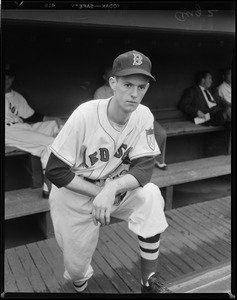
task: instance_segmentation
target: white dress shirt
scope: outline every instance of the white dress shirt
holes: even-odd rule
[[[211,94],[208,90],[201,86],[199,86],[204,96],[209,108],[211,108],[217,105],[215,102],[215,101]],[[206,90],[208,94],[209,94],[211,98],[214,102],[210,102],[207,97],[204,91],[205,90]]]

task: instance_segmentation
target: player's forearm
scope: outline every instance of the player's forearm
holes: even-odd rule
[[[109,189],[115,193],[115,195],[131,190],[133,190],[140,186],[140,184],[136,178],[132,175],[128,174],[125,174],[125,175],[116,179],[110,181],[106,183],[104,188]]]
[[[102,189],[101,187],[87,181],[82,178],[84,177],[76,176],[75,176],[70,183],[69,183],[64,187],[72,191],[86,196],[93,197],[93,198],[97,196],[100,192]]]

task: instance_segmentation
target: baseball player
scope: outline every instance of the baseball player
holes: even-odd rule
[[[167,170],[168,168],[167,164],[165,162],[166,147],[167,135],[165,128],[159,123],[155,119],[154,121],[154,133],[156,141],[158,144],[160,150],[160,154],[156,157],[155,161],[155,165],[160,169],[163,170]],[[112,68],[108,66],[106,66],[104,72],[103,77],[104,81],[104,85],[96,89],[96,90],[93,96],[93,99],[105,99],[110,97],[113,96],[113,90],[110,86],[109,79],[111,76]]]
[[[30,153],[41,158],[43,173],[50,154],[49,147],[52,143],[59,130],[58,121],[60,119],[54,120],[50,120],[51,117],[48,117],[34,111],[29,105],[24,97],[11,88],[15,77],[15,73],[12,67],[8,64],[6,64],[5,69],[5,145],[17,148]],[[49,195],[50,183],[45,177],[42,195],[46,199]]]
[[[141,292],[146,293],[161,293],[170,292],[160,283],[157,271],[157,261],[160,243],[160,235],[168,226],[164,212],[164,200],[157,186],[149,182],[151,178],[156,156],[161,153],[155,140],[153,124],[154,118],[148,107],[144,106],[141,102],[149,87],[149,80],[156,80],[151,74],[151,61],[143,54],[137,51],[130,51],[120,55],[114,60],[112,75],[109,81],[114,94],[111,98],[91,100],[78,106],[69,118],[51,146],[51,154],[46,169],[46,175],[53,184],[49,199],[51,214],[55,232],[55,237],[63,252],[65,269],[64,276],[67,280],[71,280],[77,292],[85,291],[89,279],[93,274],[91,262],[98,240],[100,227],[110,223],[110,216],[114,216],[127,221],[129,229],[137,235],[141,254]]]

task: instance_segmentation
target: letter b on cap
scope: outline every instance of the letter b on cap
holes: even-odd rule
[[[133,53],[134,57],[133,61],[133,65],[141,65],[142,63],[142,56],[141,55],[136,53],[137,54]]]

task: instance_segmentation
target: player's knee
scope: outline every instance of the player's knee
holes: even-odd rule
[[[148,193],[150,194],[154,194],[161,195],[161,194],[160,190],[158,186],[150,182],[151,183],[147,183],[143,188],[143,191],[146,195]]]
[[[140,191],[140,196],[147,204],[150,203],[151,205],[153,201],[156,205],[156,206],[158,205],[162,207],[164,207],[164,200],[161,194],[161,192],[158,186],[152,183],[147,183]],[[153,207],[153,205],[150,206]]]

